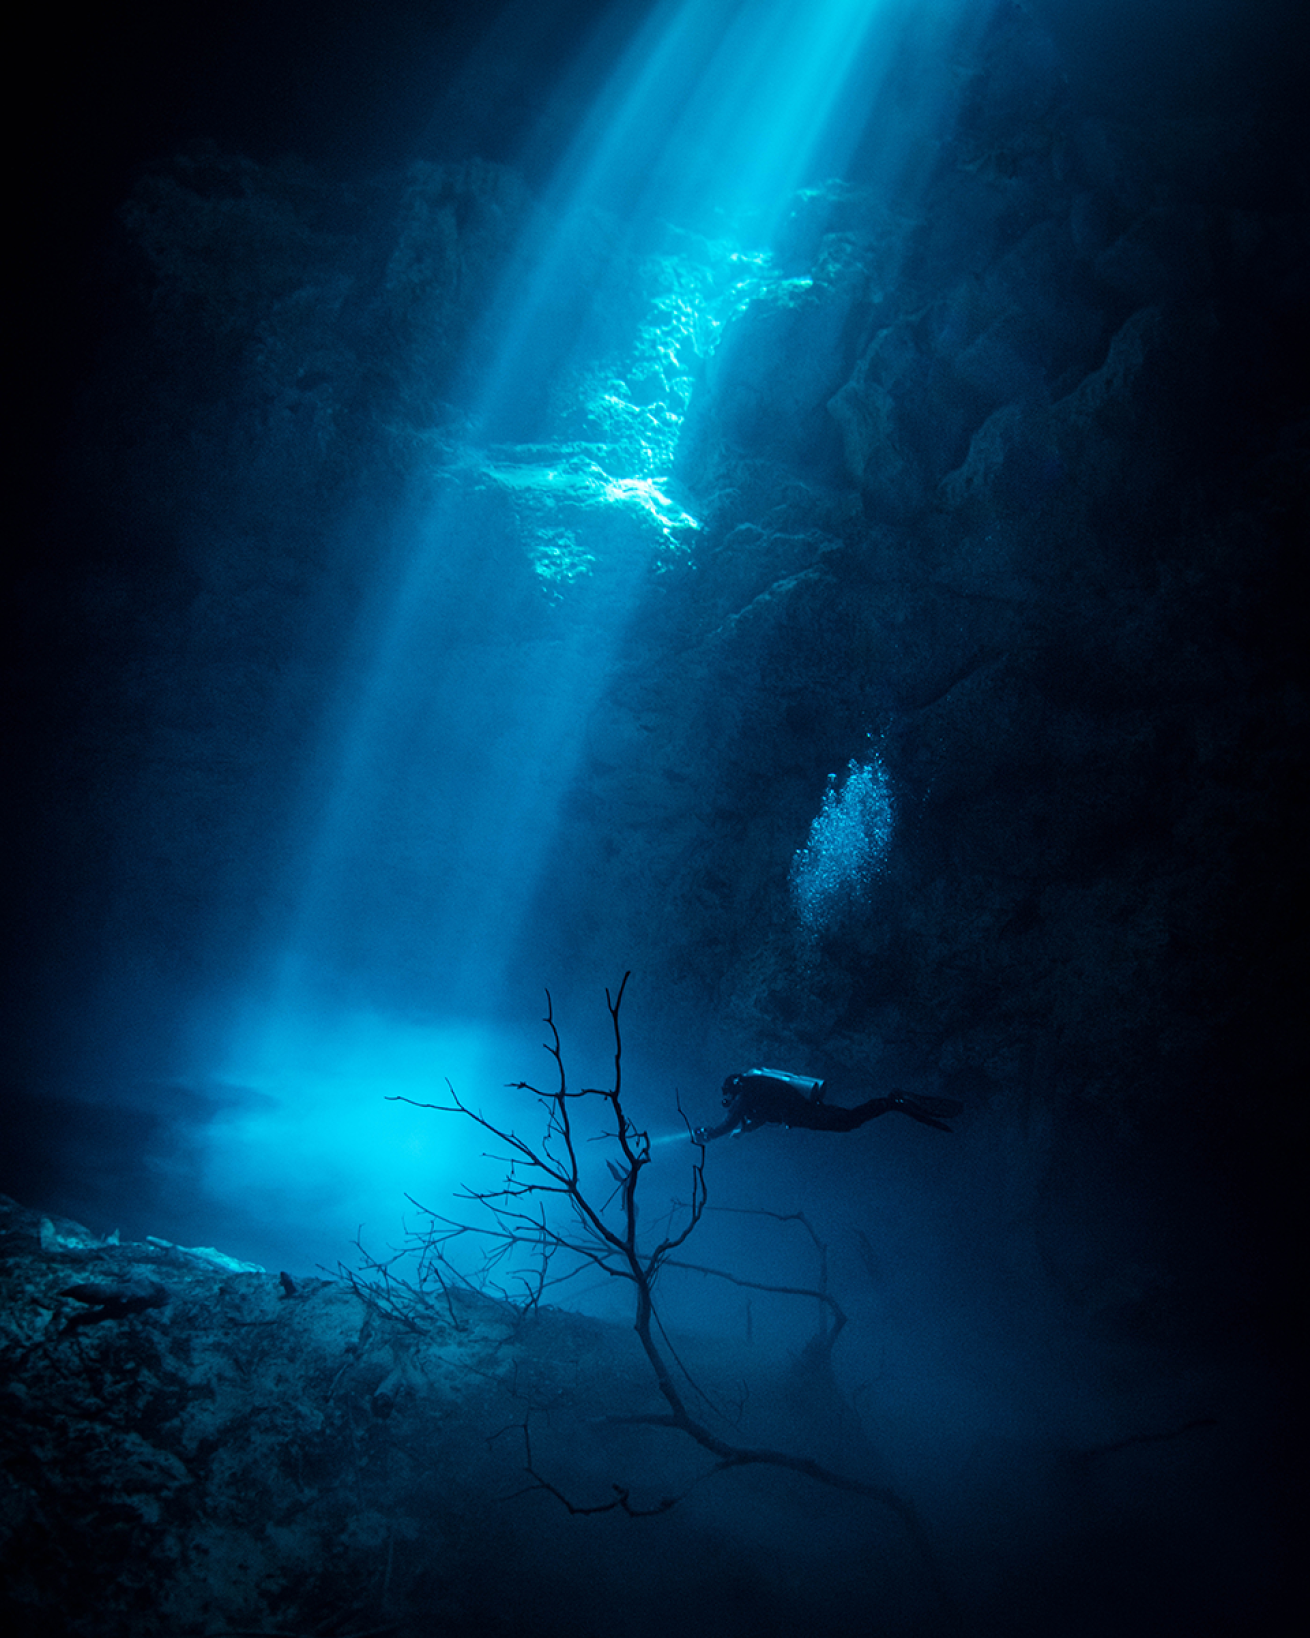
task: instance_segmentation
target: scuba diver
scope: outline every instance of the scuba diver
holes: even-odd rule
[[[691,1138],[699,1145],[731,1133],[738,1134],[769,1124],[829,1131],[850,1131],[890,1111],[896,1110],[922,1123],[944,1131],[951,1131],[942,1118],[960,1114],[964,1106],[955,1100],[912,1096],[895,1090],[888,1097],[874,1098],[852,1108],[830,1107],[824,1103],[825,1081],[763,1068],[728,1077],[723,1083],[722,1094],[727,1113],[717,1126],[695,1128]]]

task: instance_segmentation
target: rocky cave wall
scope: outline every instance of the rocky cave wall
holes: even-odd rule
[[[1296,149],[1253,97],[1212,116],[1082,108],[1034,23],[1011,7],[959,73],[958,103],[925,185],[900,200],[845,181],[800,196],[768,255],[663,224],[621,224],[594,210],[574,226],[571,267],[531,341],[511,425],[471,426],[472,391],[496,335],[483,306],[539,209],[503,166],[424,164],[351,195],[306,171],[197,151],[144,177],[123,211],[117,273],[130,310],[88,396],[67,522],[107,540],[78,589],[81,690],[68,740],[94,800],[64,809],[102,838],[66,837],[68,857],[91,862],[105,917],[134,905],[141,939],[197,964],[255,937],[289,845],[284,768],[311,755],[315,716],[373,567],[351,542],[415,497],[461,492],[463,513],[511,582],[542,591],[491,642],[546,644],[592,617],[619,549],[649,554],[649,582],[590,736],[531,938],[536,980],[636,966],[667,1016],[714,1013],[726,1054],[800,1053],[817,1073],[883,1062],[921,1080],[967,1072],[994,1088],[1026,1083],[1040,1059],[1044,1098],[1166,1104],[1243,1012],[1282,959],[1286,813],[1299,719],[1291,593],[1304,478],[1290,370],[1306,257]],[[873,750],[890,773],[896,842],[862,910],[802,951],[786,882],[829,775]]]
[[[280,1281],[209,1248],[106,1242],[72,1221],[27,1210],[0,1194],[0,1457],[0,1607],[15,1638],[130,1638],[181,1633],[558,1634],[598,1631],[617,1616],[632,1634],[737,1630],[784,1633],[809,1618],[841,1631],[854,1597],[876,1599],[892,1628],[941,1613],[916,1545],[886,1507],[820,1494],[804,1479],[723,1475],[724,1492],[694,1445],[629,1420],[663,1407],[632,1332],[545,1307],[523,1312],[459,1288],[400,1313],[371,1285],[318,1277]],[[803,1370],[681,1337],[678,1348],[712,1394],[732,1401],[749,1369],[754,1400],[735,1433],[768,1440],[795,1426],[793,1404],[815,1390]],[[825,1588],[823,1567],[837,1551],[851,1568]],[[787,1562],[778,1564],[768,1543],[786,1538]],[[637,1517],[612,1506],[620,1485]]]
[[[1084,103],[1024,11],[1011,8],[959,73],[955,122],[903,199],[849,177],[805,192],[771,246],[591,213],[578,222],[513,415],[478,426],[476,384],[496,341],[485,303],[543,208],[504,166],[431,163],[349,190],[308,171],[199,149],[150,169],[124,207],[110,257],[114,322],[83,401],[58,522],[76,563],[47,570],[29,604],[41,674],[60,677],[58,749],[42,767],[39,929],[64,999],[107,949],[151,1000],[224,981],[275,923],[297,817],[288,775],[318,753],[322,703],[353,633],[393,519],[449,498],[495,564],[515,624],[467,610],[471,641],[542,649],[603,622],[610,579],[641,553],[649,569],[621,657],[594,717],[517,969],[532,990],[568,972],[589,995],[628,966],[639,970],[650,1041],[697,1020],[722,1064],[772,1059],[962,1095],[1009,1142],[1013,1216],[1026,1223],[1087,1130],[1163,1141],[1206,1163],[1187,1180],[1226,1234],[1224,1178],[1259,1179],[1279,1227],[1290,1107],[1300,865],[1289,817],[1301,787],[1300,559],[1305,530],[1303,148],[1253,89],[1212,113]],[[170,1276],[153,1253],[73,1241],[42,1264],[29,1221],[20,1252],[45,1325],[75,1273],[171,1277],[180,1294],[170,1322],[73,1333],[40,1438],[77,1437],[139,1486],[102,1515],[65,1496],[58,1554],[144,1531],[161,1555],[141,1572],[150,1599],[175,1550],[202,1551],[200,1466],[228,1460],[239,1484],[273,1442],[279,1462],[323,1458],[326,1480],[277,1472],[267,1588],[224,1618],[331,1620],[332,1598],[442,1575],[441,1556],[473,1553],[491,1579],[503,1537],[475,1549],[457,1514],[486,1495],[476,1427],[449,1419],[469,1497],[438,1496],[426,1470],[390,1538],[370,1500],[385,1439],[366,1374],[329,1392],[368,1319],[339,1287],[317,1293],[336,1328],[303,1370],[319,1400],[282,1398],[283,1356],[238,1345],[300,1313],[269,1281]],[[889,774],[894,842],[861,905],[809,942],[800,936],[787,881],[831,774],[875,753]],[[1096,1291],[1152,1345],[1198,1338],[1197,1289],[1170,1310],[1156,1274],[1134,1283],[1100,1254]],[[707,1539],[699,1609],[757,1600],[732,1533]],[[423,998],[422,944],[399,927],[386,978],[407,1005]],[[383,865],[401,901],[429,892],[399,822]],[[185,1319],[219,1301],[231,1326],[189,1347]],[[1254,1086],[1269,1120],[1233,1122],[1234,1089]],[[178,1594],[197,1623],[213,1612],[199,1571]],[[111,1434],[97,1427],[96,1382],[120,1395]],[[160,1457],[132,1419],[186,1433]],[[204,1433],[220,1404],[224,1448]]]

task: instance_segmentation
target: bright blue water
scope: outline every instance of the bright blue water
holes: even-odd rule
[[[445,1074],[495,1119],[523,1118],[503,1083],[536,1070],[504,1023],[523,1009],[506,976],[540,890],[543,862],[560,837],[563,802],[583,753],[589,720],[628,635],[653,558],[696,528],[669,496],[666,475],[685,398],[667,385],[657,431],[629,436],[603,468],[580,476],[562,463],[487,446],[485,439],[522,437],[524,398],[540,394],[541,336],[565,301],[574,238],[597,207],[616,212],[615,256],[662,217],[738,243],[717,311],[688,297],[677,310],[683,352],[710,350],[733,293],[769,271],[764,247],[800,185],[838,173],[859,144],[866,172],[900,185],[949,91],[950,35],[983,10],[954,0],[670,0],[654,8],[583,124],[503,287],[489,294],[486,325],[473,350],[486,362],[469,422],[483,444],[416,463],[409,499],[382,533],[372,524],[356,549],[373,567],[336,696],[328,705],[287,854],[284,906],[270,907],[268,945],[244,996],[202,1010],[196,1025],[219,1096],[235,1100],[207,1134],[209,1190],[300,1223],[394,1222],[401,1187],[436,1196],[478,1164],[481,1141],[466,1125],[381,1103],[387,1091],[432,1098]],[[828,794],[790,884],[803,927],[815,934],[864,893],[891,828],[885,777],[876,761],[857,766]],[[492,474],[501,494],[525,496],[538,523],[558,498],[611,507],[615,527],[584,553],[569,528],[540,526],[527,547],[538,576],[507,573],[506,544],[492,540],[483,506],[488,484],[458,472],[461,460]],[[568,591],[567,616],[541,613]]]

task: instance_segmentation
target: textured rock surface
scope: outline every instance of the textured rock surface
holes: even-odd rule
[[[559,820],[533,833],[542,883],[509,975],[524,993],[640,972],[645,1042],[694,1040],[710,1065],[775,1060],[836,1077],[862,1072],[966,1098],[1004,1215],[978,1235],[1082,1336],[1099,1325],[1160,1352],[1158,1380],[1192,1380],[1193,1348],[1261,1350],[1278,1318],[1303,1064],[1305,608],[1307,219],[1302,131],[1239,84],[1209,112],[1078,96],[1025,9],[1011,6],[956,74],[955,122],[899,198],[850,180],[808,189],[768,248],[588,212],[568,228],[553,300],[528,329],[522,390],[489,425],[478,382],[511,315],[490,300],[518,250],[556,226],[503,166],[429,165],[361,189],[207,150],[153,168],[124,207],[115,257],[116,329],[85,393],[56,533],[81,545],[30,576],[22,604],[33,685],[58,699],[33,786],[30,967],[55,1013],[109,968],[149,1035],[193,999],[235,985],[287,922],[306,785],[375,593],[416,536],[431,566],[432,628],[454,673],[548,675],[558,655],[604,649],[603,688],[580,709],[578,762],[546,769],[529,720],[500,733],[471,688],[464,737],[501,776],[550,777]],[[96,1631],[97,1572],[122,1541],[176,1591],[174,1623],[353,1631],[387,1615],[379,1594],[440,1584],[442,1553],[486,1570],[527,1555],[502,1621],[522,1629],[551,1568],[516,1527],[488,1517],[483,1422],[462,1410],[436,1479],[393,1434],[405,1409],[449,1427],[445,1366],[377,1418],[357,1367],[394,1369],[396,1349],[338,1284],[284,1300],[271,1278],[178,1271],[140,1248],[62,1247],[49,1267],[24,1243],[14,1305],[22,1435],[9,1502],[24,1562],[79,1589],[75,1631]],[[364,898],[387,914],[356,954],[400,1014],[431,1006],[429,929],[447,854],[424,797],[450,774],[419,737],[381,795]],[[803,938],[788,880],[833,775],[876,755],[890,782],[894,839],[858,910]],[[713,1532],[685,1597],[710,1618],[731,1601],[784,1630],[796,1607],[741,1541]],[[1138,1261],[1068,1223],[1095,1184],[1113,1216],[1120,1169],[1177,1214],[1169,1254]],[[177,1292],[170,1307],[60,1332],[65,1285],[143,1277]],[[969,1494],[1046,1493],[1055,1458],[997,1440],[971,1457]],[[191,1539],[246,1563],[249,1605],[216,1604]],[[471,1358],[463,1336],[457,1380],[495,1409],[510,1346]],[[1102,1550],[1129,1484],[1084,1533],[1070,1525],[1057,1579]],[[1124,1418],[1102,1447],[1168,1465],[1133,1429],[1181,1427],[1170,1404],[1158,1420]],[[1245,1513],[1238,1455],[1204,1494],[1214,1520]],[[232,1520],[233,1495],[263,1463],[257,1527]],[[1163,1596],[1143,1616],[1163,1631],[1176,1616]],[[457,519],[434,544],[414,518]],[[124,1414],[105,1434],[104,1383]],[[1171,1504],[1195,1476],[1179,1457]],[[474,559],[491,593],[466,593]]]
[[[874,1589],[892,1630],[936,1607],[916,1553],[887,1512],[783,1476],[728,1475],[691,1489],[712,1461],[663,1430],[604,1425],[603,1418],[648,1413],[661,1405],[631,1332],[546,1308],[530,1317],[461,1291],[398,1319],[394,1307],[338,1280],[306,1279],[289,1289],[274,1275],[221,1267],[222,1258],[157,1245],[103,1245],[77,1224],[41,1217],[0,1196],[0,1388],[4,1406],[0,1541],[7,1629],[23,1638],[124,1638],[245,1632],[590,1632],[621,1609],[626,1631],[660,1634],[671,1619],[697,1633],[751,1611],[765,1633],[781,1633],[808,1615],[837,1630],[853,1588]],[[125,1284],[145,1277],[164,1286],[168,1302],[148,1312],[77,1325],[87,1306],[64,1294],[71,1283]],[[738,1401],[743,1355],[685,1339],[680,1345],[714,1394]],[[758,1400],[736,1410],[736,1436],[767,1436],[787,1398],[750,1361]],[[854,1556],[839,1588],[805,1583],[833,1544]],[[522,1426],[529,1415],[536,1472],[578,1507],[602,1511],[573,1517],[525,1471]],[[789,1390],[813,1399],[806,1421],[817,1429],[826,1407],[796,1361]],[[621,1483],[647,1518],[604,1512]],[[792,1543],[786,1563],[773,1563],[763,1539],[781,1530]],[[869,1459],[867,1446],[847,1435],[838,1452],[847,1465]],[[672,1512],[658,1512],[664,1496],[683,1497]]]

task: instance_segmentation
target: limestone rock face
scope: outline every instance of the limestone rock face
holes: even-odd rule
[[[461,1289],[402,1307],[352,1279],[297,1278],[244,1269],[219,1253],[152,1244],[104,1244],[67,1219],[52,1222],[0,1195],[0,1451],[0,1559],[7,1630],[22,1638],[134,1638],[221,1631],[539,1632],[561,1638],[623,1606],[628,1630],[655,1638],[674,1615],[688,1632],[709,1633],[744,1605],[798,1622],[817,1610],[836,1632],[853,1590],[873,1591],[897,1628],[935,1605],[913,1544],[895,1538],[857,1554],[862,1513],[804,1486],[748,1484],[733,1506],[697,1487],[711,1465],[704,1452],[648,1422],[664,1408],[631,1330],[551,1309],[530,1313]],[[87,1304],[69,1286],[124,1287],[150,1280],[167,1299],[149,1309],[77,1323]],[[735,1393],[744,1356],[688,1337],[678,1347],[711,1393]],[[737,1428],[776,1436],[778,1412],[789,1415],[781,1373],[765,1381],[751,1358],[758,1400]],[[824,1588],[816,1571],[836,1543],[853,1566],[842,1586]],[[790,1432],[812,1438],[827,1406],[812,1402]],[[773,1533],[789,1538],[788,1567],[770,1566]],[[848,1437],[836,1454],[848,1467],[869,1455]],[[793,1366],[791,1391],[813,1399],[814,1389]],[[632,1541],[630,1530],[658,1529],[658,1545]],[[637,1518],[615,1507],[620,1488]]]

